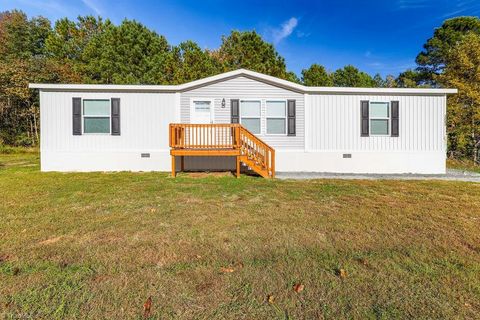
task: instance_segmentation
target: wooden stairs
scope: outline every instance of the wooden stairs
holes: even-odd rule
[[[236,157],[236,175],[239,177],[242,164],[246,166],[264,178],[275,178],[275,150],[245,128],[239,124],[170,124],[169,133],[170,152],[172,159],[172,177],[176,176],[176,157],[181,156],[181,171],[184,171],[184,156],[231,156]]]

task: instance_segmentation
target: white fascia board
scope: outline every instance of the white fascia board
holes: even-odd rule
[[[82,91],[153,91],[151,92],[159,91],[174,92],[178,91],[178,86],[160,85],[112,85],[90,84],[54,84],[34,83],[30,83],[29,88],[31,89],[69,91],[73,91],[77,90]]]
[[[417,95],[454,94],[458,93],[458,89],[426,88],[368,88],[346,87],[305,87],[305,91],[309,93],[315,93],[322,94],[329,93],[346,94],[350,93],[361,94],[363,93],[368,94],[412,94]]]

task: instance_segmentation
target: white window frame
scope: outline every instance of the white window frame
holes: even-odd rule
[[[111,135],[112,128],[111,119],[111,99],[109,98],[90,98],[86,99],[82,99],[81,113],[82,115],[82,135]],[[109,119],[109,132],[107,133],[85,133],[84,129],[85,125],[84,122],[86,117],[87,118],[105,118],[108,117]],[[89,115],[85,116],[84,111],[84,102],[86,101],[108,101],[110,106],[108,115]]]
[[[383,137],[390,136],[391,130],[391,106],[389,101],[369,101],[369,126],[370,136],[374,136]],[[371,114],[371,104],[373,103],[386,103],[387,105],[387,109],[388,117],[372,117]],[[372,128],[371,121],[372,120],[387,120],[387,129],[388,129],[386,134],[373,134],[371,128]]]
[[[239,123],[242,124],[242,120],[243,118],[247,119],[259,119],[260,121],[260,132],[256,133],[252,132],[253,134],[258,135],[262,135],[262,115],[263,99],[257,98],[243,98],[245,99],[240,98],[239,101]],[[260,102],[260,115],[257,117],[251,117],[249,116],[243,117],[242,114],[241,110],[242,106],[242,101],[251,102]]]
[[[215,110],[214,112],[215,106],[215,99],[211,98],[191,98],[190,101],[190,123],[192,123],[193,116],[195,112],[195,106],[194,102],[198,101],[205,102],[210,102],[210,112],[211,124],[214,124],[215,122]]]
[[[265,102],[265,134],[271,136],[287,136],[288,132],[288,103],[287,99],[266,99]],[[285,104],[285,117],[268,117],[268,102],[284,102]],[[268,119],[285,119],[285,133],[276,133],[278,134],[272,133],[268,133]]]

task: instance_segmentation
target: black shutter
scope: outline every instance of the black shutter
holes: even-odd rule
[[[75,98],[75,96],[72,100],[72,121],[73,135],[82,135],[82,102],[81,104],[82,99],[80,98]]]
[[[296,101],[294,100],[288,100],[287,103],[287,128],[288,126],[287,132],[288,136],[295,136],[296,134]]]
[[[111,135],[120,135],[120,98],[112,98],[111,101]]]
[[[236,124],[240,123],[239,122],[239,100],[237,99],[231,99],[230,104],[231,102],[231,123]]]
[[[398,137],[399,135],[399,101],[392,101],[391,104],[391,136],[394,137]]]
[[[364,137],[368,137],[369,135],[369,101],[361,101],[361,136]]]

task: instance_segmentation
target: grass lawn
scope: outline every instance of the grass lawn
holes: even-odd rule
[[[471,160],[465,159],[466,160],[448,159],[447,162],[447,167],[460,170],[469,171],[480,173],[480,166],[473,164],[475,163]]]
[[[275,181],[243,176],[239,179],[223,175],[181,175],[175,180],[166,173],[40,173],[37,153],[23,154],[0,155],[0,318],[30,318],[63,319],[67,318],[114,319],[151,317],[165,319],[245,319],[430,318],[474,318],[480,315],[480,184],[460,182],[408,181],[347,181],[343,180]],[[301,283],[305,288],[298,292],[291,288]],[[144,311],[147,297],[151,297],[151,307]]]

